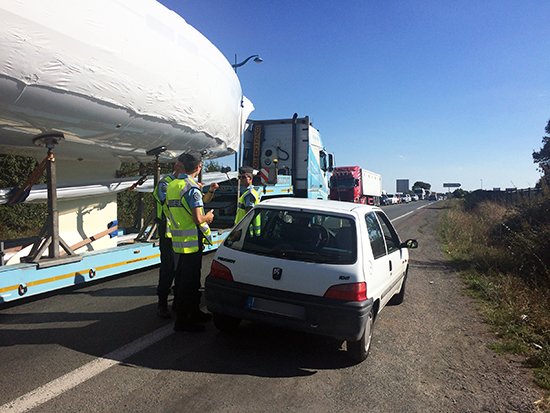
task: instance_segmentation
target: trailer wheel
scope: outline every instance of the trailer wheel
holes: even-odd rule
[[[18,294],[21,296],[25,295],[27,293],[28,289],[26,285],[27,284],[20,284],[18,288]]]

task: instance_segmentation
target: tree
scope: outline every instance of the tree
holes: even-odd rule
[[[463,189],[459,188],[452,193],[454,198],[464,198],[467,193]]]
[[[208,173],[209,172],[220,172],[222,168],[220,164],[216,161],[212,161],[206,161],[204,164],[204,166],[203,171]]]
[[[412,188],[413,191],[418,188],[422,188],[429,191],[431,187],[431,184],[420,181],[416,181],[418,182],[415,182]]]
[[[0,205],[0,239],[4,240],[36,236],[44,224],[47,207],[46,203],[28,204]],[[33,172],[38,164],[35,158],[13,155],[0,155],[0,188],[10,188],[16,186],[23,186],[28,178]],[[37,184],[45,183],[45,179],[43,175],[37,182]]]
[[[542,148],[538,151],[533,151],[533,155],[532,153],[534,163],[538,163],[539,167],[538,168],[544,175],[547,182],[550,182],[550,123],[550,119],[545,128],[546,136],[543,136],[542,140],[543,144]]]

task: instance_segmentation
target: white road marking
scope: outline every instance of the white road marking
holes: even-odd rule
[[[165,326],[137,339],[132,342],[86,364],[12,401],[0,406],[0,412],[25,412],[42,404],[58,396],[130,357],[173,333],[173,324],[169,324]]]
[[[397,217],[391,220],[393,222],[400,219],[413,213],[417,210],[421,209],[427,206],[432,204],[434,202],[427,204],[426,204],[419,207],[414,210]]]

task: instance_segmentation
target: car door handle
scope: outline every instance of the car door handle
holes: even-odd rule
[[[389,270],[392,271],[392,262],[390,259],[389,264]]]

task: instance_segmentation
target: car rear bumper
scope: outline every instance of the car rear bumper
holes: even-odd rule
[[[358,341],[362,335],[365,327],[365,320],[373,305],[372,298],[365,301],[347,301],[276,290],[250,285],[208,276],[205,283],[205,293],[208,310],[213,313],[223,314],[252,321],[263,322],[296,330],[332,337],[341,340]]]

